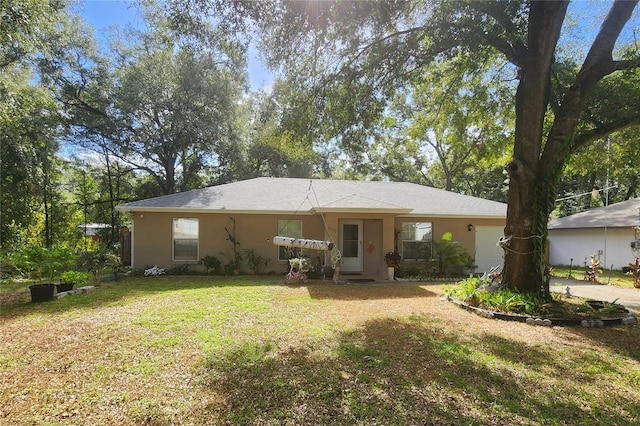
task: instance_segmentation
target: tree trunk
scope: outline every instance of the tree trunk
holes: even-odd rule
[[[529,25],[528,51],[522,65],[520,79],[516,96],[516,118],[514,152],[513,160],[506,166],[510,179],[508,197],[507,223],[505,229],[505,240],[502,246],[505,253],[505,263],[503,273],[503,285],[507,288],[535,294],[542,294],[544,286],[544,273],[546,242],[546,222],[550,212],[549,195],[555,193],[556,180],[554,176],[541,175],[540,161],[542,145],[544,119],[548,103],[550,87],[550,72],[556,45],[567,8],[568,2],[531,2]]]
[[[558,179],[565,163],[571,152],[585,143],[576,139],[575,130],[585,101],[598,82],[605,76],[615,71],[618,65],[612,59],[612,52],[620,32],[631,16],[637,2],[614,2],[572,86],[566,91],[544,144],[542,131],[550,86],[550,72],[553,56],[568,2],[531,1],[528,34],[528,49],[522,61],[521,78],[516,95],[516,128],[513,160],[507,165],[510,181],[508,200],[507,224],[505,228],[503,284],[508,288],[549,297],[548,284],[545,280],[547,235],[547,221],[554,206]]]

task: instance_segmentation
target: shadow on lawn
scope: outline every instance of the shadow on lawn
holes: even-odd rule
[[[605,346],[609,348],[614,352],[623,354],[628,357],[640,362],[640,325],[636,324],[632,325],[619,325],[614,327],[594,328],[572,327],[567,329],[567,331],[578,337],[590,340],[599,345]],[[638,387],[640,390],[640,382]]]
[[[633,425],[640,421],[640,401],[634,393],[609,382],[593,380],[585,387],[583,377],[575,379],[575,372],[565,366],[566,358],[559,357],[553,348],[547,352],[525,343],[491,335],[460,337],[441,328],[440,324],[422,316],[406,322],[393,319],[373,320],[354,332],[342,332],[332,354],[320,356],[308,348],[296,348],[284,353],[276,353],[273,344],[247,343],[231,353],[211,354],[205,362],[206,376],[203,392],[213,392],[218,402],[204,408],[203,417],[214,416],[219,424],[488,424],[604,424]],[[613,370],[625,367],[608,365]]]
[[[331,284],[324,284],[322,285],[310,285],[306,286],[308,293],[312,299],[351,300],[367,300],[408,298],[431,297],[436,297],[438,295],[417,285],[396,285],[392,284],[384,285],[355,285],[343,284],[339,285]]]

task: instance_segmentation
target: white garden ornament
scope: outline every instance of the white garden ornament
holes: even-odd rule
[[[165,274],[165,270],[164,268],[160,268],[156,265],[152,266],[154,267],[145,270],[144,272],[144,276],[156,276]]]

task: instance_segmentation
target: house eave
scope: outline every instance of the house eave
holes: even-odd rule
[[[432,218],[460,219],[486,219],[495,220],[506,219],[506,215],[474,215],[452,214],[434,214],[426,212],[416,212],[418,213],[402,214],[397,217],[404,218],[421,218],[425,217]]]
[[[186,208],[149,207],[145,207],[139,206],[133,207],[117,206],[116,210],[126,213],[174,213],[183,215],[190,214],[257,214],[280,215],[312,215],[315,213],[308,211],[297,211],[281,210],[277,211],[271,210],[245,210],[223,209],[208,209]]]
[[[400,218],[418,218],[422,217],[437,218],[460,219],[504,219],[507,215],[475,215],[453,214],[436,214],[425,212],[415,212],[410,208],[349,208],[341,207],[337,208],[325,207],[315,207],[309,210],[292,211],[290,210],[249,210],[227,209],[212,209],[181,207],[165,207],[131,206],[121,205],[116,207],[116,210],[125,213],[172,213],[184,215],[189,214],[229,214],[284,215],[304,215],[308,216],[325,213],[393,214]]]
[[[595,230],[602,231],[605,229],[623,229],[634,230],[636,227],[629,225],[607,225],[606,228],[603,224],[602,226],[574,226],[552,227],[548,227],[548,231],[563,230]]]

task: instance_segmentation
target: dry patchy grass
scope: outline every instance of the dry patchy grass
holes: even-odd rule
[[[102,287],[93,293],[40,304],[29,303],[26,293],[3,298],[1,313],[2,347],[0,354],[0,424],[243,424],[421,424],[486,424],[559,425],[598,424],[633,425],[640,423],[640,330],[638,326],[597,329],[537,327],[482,318],[441,300],[441,285],[337,285],[318,282],[303,286],[285,286],[268,278],[225,280],[220,279],[163,277],[152,279],[132,279]]]
[[[607,269],[597,274],[597,282],[601,284],[607,284],[625,288],[634,288],[632,275],[623,273],[619,270],[611,270]],[[586,274],[584,267],[579,267],[575,265],[571,268],[565,265],[559,265],[554,267],[553,265],[551,275],[554,277],[565,278],[571,275],[572,278],[580,280],[584,279]]]

